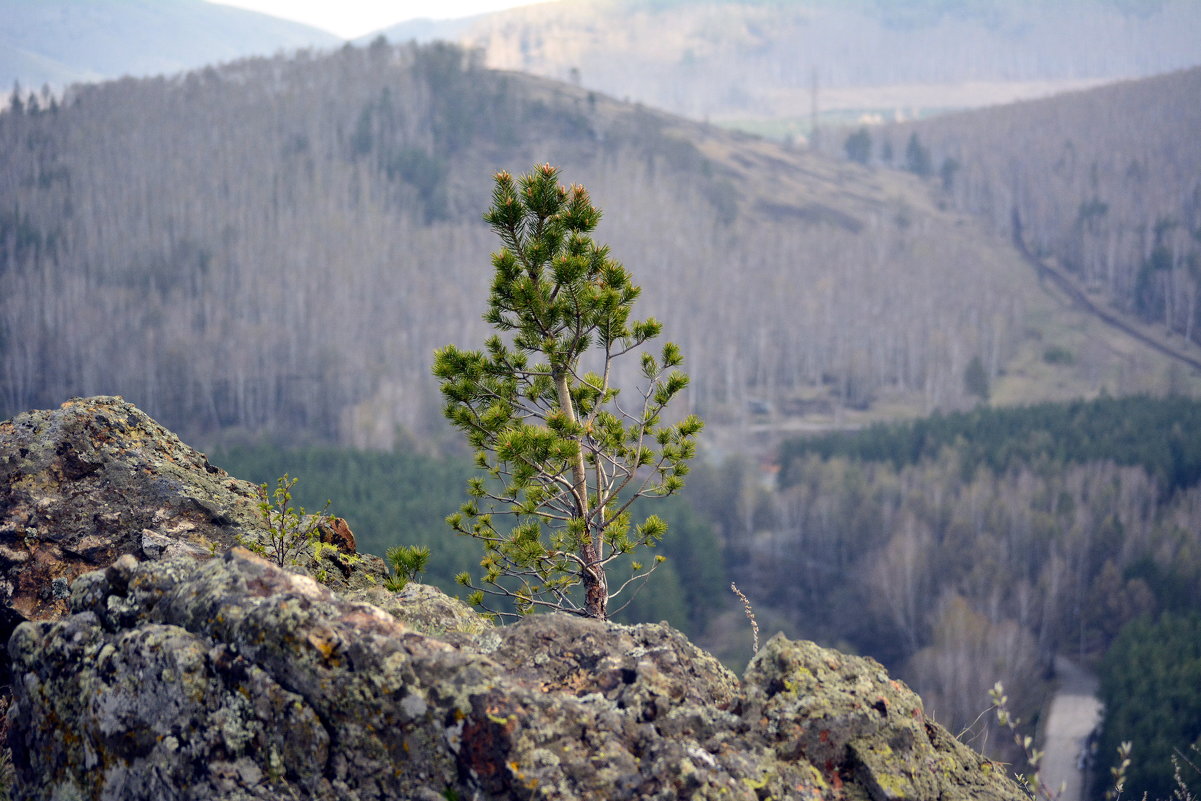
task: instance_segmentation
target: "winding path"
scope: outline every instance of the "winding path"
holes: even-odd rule
[[[1045,754],[1042,761],[1041,770],[1044,785],[1054,792],[1062,783],[1065,789],[1060,801],[1086,801],[1084,795],[1086,779],[1079,757],[1085,748],[1088,736],[1100,720],[1102,705],[1096,696],[1098,685],[1096,677],[1062,657],[1056,657],[1056,671],[1060,679],[1060,686],[1052,701],[1045,731]]]

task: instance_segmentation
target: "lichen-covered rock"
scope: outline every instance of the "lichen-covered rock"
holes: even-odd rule
[[[230,477],[134,406],[114,396],[70,400],[58,409],[26,412],[0,424],[0,591],[3,601],[24,619],[50,619],[66,612],[67,584],[82,572],[113,563],[123,553],[158,556],[182,549],[205,555],[231,547],[236,533],[251,528],[257,516],[255,486]]]
[[[8,717],[19,799],[205,799],[740,799],[1020,799],[1020,791],[995,768],[924,718],[918,698],[873,662],[778,638],[769,642],[740,680],[666,625],[623,626],[561,615],[536,616],[500,629],[433,588],[413,583],[397,595],[382,589],[383,561],[354,553],[354,537],[343,521],[323,527],[321,557],[290,573],[234,543],[265,544],[257,487],[229,476],[130,404],[118,398],[88,398],[0,424],[0,636],[15,628],[0,671],[12,660],[13,701]]]
[[[72,614],[57,622],[25,623],[9,641],[14,670],[13,743],[19,799],[442,799],[915,799],[1023,799],[1020,790],[992,766],[923,717],[919,699],[874,662],[775,637],[755,658],[742,682],[683,636],[663,625],[622,626],[563,615],[540,615],[477,635],[431,636],[370,604],[347,600],[306,577],[289,573],[242,549],[202,563],[181,555],[143,564],[124,556],[108,569],[83,575],[70,589]],[[414,603],[437,591],[414,590]]]
[[[779,634],[768,642],[748,667],[744,682],[744,714],[761,720],[776,756],[785,761],[804,759],[833,781],[859,785],[848,797],[865,797],[876,801],[927,798],[938,798],[944,801],[1001,798],[1013,789],[1009,782],[998,782],[994,765],[953,738],[937,725],[925,718],[920,698],[899,681],[891,679],[877,661],[822,648],[811,642],[793,642]]]
[[[422,633],[441,636],[456,635],[479,635],[492,628],[494,624],[486,617],[478,613],[462,602],[447,595],[434,587],[410,581],[399,593],[393,593],[378,585],[343,593],[343,597],[349,600],[360,601],[380,607],[411,628]]]
[[[57,409],[26,412],[0,423],[0,610],[0,636],[6,638],[20,620],[51,620],[66,612],[69,583],[82,573],[109,565],[124,553],[151,560],[182,554],[204,559],[227,550],[239,541],[262,543],[264,522],[260,513],[258,487],[230,476],[133,405],[118,397],[74,398]],[[335,587],[365,586],[387,572],[376,557],[355,558],[352,535],[344,525],[331,527],[328,541],[346,546],[325,548],[324,575]]]

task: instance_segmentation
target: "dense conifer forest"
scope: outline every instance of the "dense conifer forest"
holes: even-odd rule
[[[1132,754],[1128,791],[1131,797],[1147,797],[1157,799],[1180,798],[1179,790],[1201,795],[1201,615],[1195,611],[1187,614],[1165,614],[1157,618],[1143,618],[1127,626],[1115,641],[1100,666],[1101,696],[1106,708],[1104,724],[1097,742],[1097,753],[1112,754],[1124,742],[1131,742]],[[1105,764],[1097,764],[1096,786],[1104,786],[1109,779]]]
[[[968,475],[983,467],[999,474],[1026,464],[1046,461],[1056,466],[1108,461],[1125,466],[1138,466],[1157,479],[1169,493],[1190,488],[1201,482],[1201,404],[1190,398],[1132,396],[995,409],[981,406],[970,412],[949,413],[902,424],[877,424],[854,434],[839,433],[787,441],[781,448],[781,484],[786,487],[801,479],[800,460],[811,454],[826,459],[837,457],[870,462],[889,462],[897,469],[939,459],[945,449],[953,451]]]

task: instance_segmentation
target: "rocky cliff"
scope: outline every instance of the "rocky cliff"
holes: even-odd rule
[[[357,565],[333,587],[277,566],[241,547],[229,547],[235,529],[254,532],[253,505],[220,507],[194,489],[205,480],[236,495],[247,490],[126,403],[112,398],[74,401],[55,412],[30,413],[0,425],[0,538],[18,557],[5,569],[16,608],[40,581],[54,602],[14,609],[13,617],[43,617],[18,625],[9,642],[14,699],[8,716],[18,799],[820,799],[1024,799],[1003,768],[973,753],[923,714],[920,699],[873,661],[775,637],[756,654],[741,680],[666,625],[623,626],[561,615],[540,615],[497,629],[430,587],[387,594]],[[44,551],[77,562],[27,578],[20,569]],[[111,557],[111,564],[78,576],[65,593],[54,582]],[[80,555],[89,524],[111,538]],[[147,549],[146,530],[166,540]]]

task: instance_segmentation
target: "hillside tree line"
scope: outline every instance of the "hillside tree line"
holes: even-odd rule
[[[729,575],[752,590],[752,600],[779,613],[790,632],[875,656],[892,667],[922,695],[928,711],[957,732],[976,722],[994,681],[1003,681],[1018,715],[1036,726],[1056,654],[1089,663],[1102,655],[1127,624],[1147,615],[1201,610],[1201,442],[1192,434],[1201,414],[1201,404],[1189,399],[1144,397],[943,415],[908,424],[881,425],[860,432],[791,441],[782,452],[778,488],[765,491],[756,470],[729,464],[717,474],[698,474],[691,483],[691,499],[719,526]],[[990,747],[1003,746],[1010,738],[995,730],[986,737]]]
[[[884,128],[876,134],[881,142],[927,154],[926,174],[954,165],[942,178],[942,194],[958,208],[985,217],[998,232],[1021,241],[1037,258],[1047,259],[1071,273],[1086,291],[1095,292],[1116,309],[1161,326],[1170,335],[1201,344],[1201,144],[1195,134],[1201,122],[1201,107],[1191,100],[1201,94],[1201,67],[1056,97]],[[903,166],[917,173],[912,157]]]

